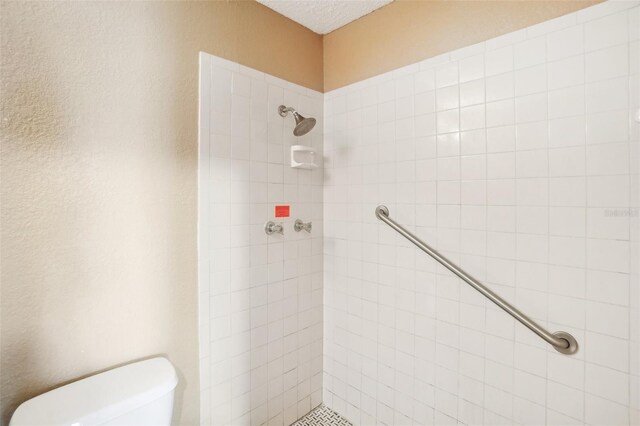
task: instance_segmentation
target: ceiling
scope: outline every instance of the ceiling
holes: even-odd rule
[[[392,2],[394,0],[257,0],[258,2],[291,19],[319,34],[327,34],[339,28]]]

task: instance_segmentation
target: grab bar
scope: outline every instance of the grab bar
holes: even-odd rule
[[[405,229],[389,217],[389,210],[385,205],[379,205],[375,211],[376,217],[384,222],[460,278],[482,294],[525,326],[551,345],[559,352],[565,354],[573,354],[577,352],[578,348],[578,343],[572,335],[566,332],[562,331],[551,333],[485,286],[466,273],[445,257]]]

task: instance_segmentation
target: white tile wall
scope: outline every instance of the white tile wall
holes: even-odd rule
[[[638,424],[638,333],[638,124],[631,119],[639,106],[639,2],[609,2],[342,88],[325,95],[324,266],[324,402],[356,424],[381,425],[428,424]],[[581,344],[575,356],[561,355],[375,218],[375,206],[387,204],[392,217],[551,330],[569,330]]]
[[[321,402],[322,374],[322,196],[322,167],[314,171],[293,169],[289,165],[289,148],[293,143],[311,145],[321,153],[323,148],[323,98],[321,94],[201,52],[200,61],[199,227],[199,272],[201,423],[207,425],[289,425]],[[277,107],[281,104],[296,107],[302,114],[316,117],[319,123],[312,132],[300,139],[292,135],[294,119],[279,117]],[[274,207],[277,203],[291,205],[291,218],[284,220],[285,236],[266,236],[263,227],[266,220],[274,220]],[[293,232],[293,221],[297,218],[313,222],[313,234]]]

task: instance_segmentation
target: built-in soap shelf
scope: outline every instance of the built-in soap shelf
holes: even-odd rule
[[[315,163],[315,150],[311,147],[300,145],[292,145],[291,148],[291,168],[310,169],[314,169],[319,166]]]

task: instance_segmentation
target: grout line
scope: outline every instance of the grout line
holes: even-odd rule
[[[627,339],[629,343],[628,353],[628,363],[629,379],[627,392],[629,396],[629,404],[628,415],[631,423],[634,417],[634,403],[631,401],[633,397],[633,366],[632,362],[634,347],[632,332],[634,325],[632,304],[630,300],[627,312],[629,327]],[[631,192],[634,188],[633,179],[634,174],[633,165],[631,154],[632,135],[631,131],[633,123],[627,127],[627,144],[629,179],[628,185],[629,187],[628,201],[629,209],[633,209]],[[631,284],[633,271],[633,239],[631,233],[631,224],[634,217],[629,217],[627,227],[629,246],[629,256],[628,265],[629,277],[627,283],[627,293],[630,297],[632,293],[632,288]],[[634,42],[630,39],[630,35],[628,32],[626,55],[627,53],[627,92],[631,95],[632,85],[631,87],[632,65],[633,56],[630,52]],[[627,30],[630,30],[629,25],[631,21],[631,12],[627,10],[626,14]],[[627,101],[627,110],[631,112],[631,98],[629,97]],[[628,113],[630,121],[633,113]]]
[[[588,245],[587,241],[588,233],[588,208],[589,204],[588,199],[588,175],[587,146],[586,142],[587,138],[587,110],[586,106],[587,98],[587,63],[586,61],[587,55],[586,51],[582,51],[582,58],[584,73],[583,98],[585,103],[584,108],[584,169],[584,188],[585,192],[584,207],[584,219],[585,225],[584,229],[585,241],[584,251],[585,267],[583,274],[584,278],[585,294],[586,297],[588,258]],[[583,404],[582,421],[585,422],[587,418],[586,405],[586,388],[587,366],[587,362],[582,360],[583,373],[582,384],[582,398]],[[586,305],[583,315],[584,326],[586,330],[588,319]],[[582,30],[583,41],[586,43],[586,28],[584,24],[579,24]]]
[[[485,175],[484,180],[485,192],[484,215],[485,251],[485,277],[489,279],[489,267],[488,262],[489,244],[488,239],[489,235],[488,228],[489,200],[488,187],[487,183],[489,174],[488,153],[488,121],[487,117],[488,113],[487,108],[487,88],[486,57],[486,53],[483,53],[482,69],[483,93],[483,105],[485,106],[484,137],[484,144],[483,151],[485,166]],[[483,367],[482,378],[483,389],[482,394],[482,405],[484,409],[486,399],[486,386],[485,382],[486,378],[487,352],[486,354],[486,337],[482,336],[483,341],[482,356],[482,363]],[[487,323],[487,301],[483,300],[482,306],[483,312],[483,317],[484,327]],[[483,408],[482,415],[482,421],[485,422],[485,411]]]

